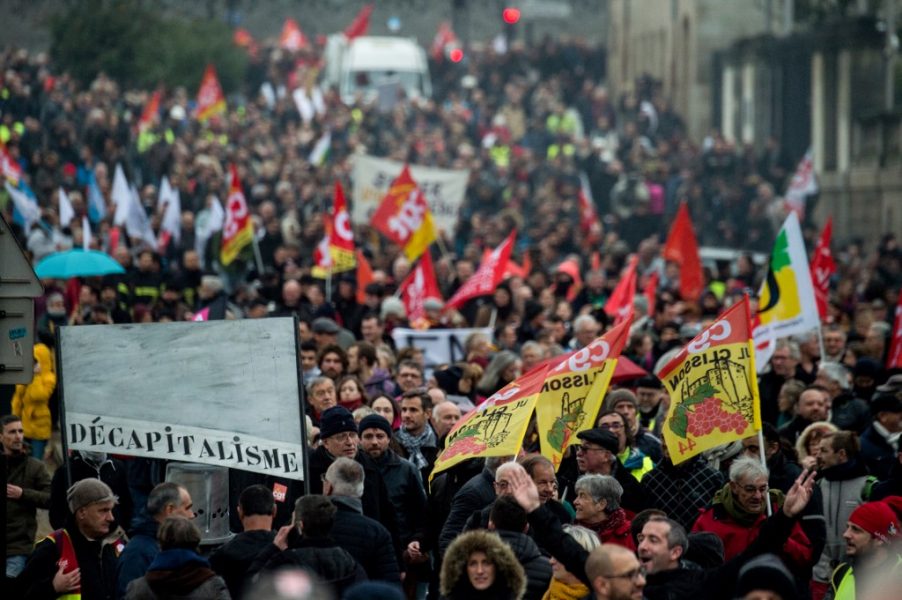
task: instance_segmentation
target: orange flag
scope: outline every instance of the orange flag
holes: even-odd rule
[[[619,323],[627,317],[632,310],[633,306],[637,283],[637,272],[638,256],[632,255],[629,260],[628,264],[622,274],[619,282],[612,293],[604,307],[604,310],[607,314],[615,319],[615,324]]]
[[[227,205],[225,223],[223,227],[220,254],[220,262],[224,267],[232,263],[243,248],[252,243],[254,232],[253,222],[250,218],[246,200],[240,183],[235,165],[230,164],[230,187]]]
[[[422,191],[416,184],[410,174],[409,168],[406,164],[401,173],[392,183],[388,192],[372,217],[372,225],[394,243],[401,247],[407,259],[414,262],[437,237],[433,217]]]
[[[162,90],[158,88],[144,107],[138,122],[138,132],[142,133],[152,128],[158,120],[162,94]]]
[[[226,112],[226,104],[225,97],[217,77],[214,65],[210,64],[206,67],[197,97],[197,101],[196,116],[199,121],[204,122],[215,116],[222,115]]]
[[[291,18],[286,18],[284,22],[280,38],[280,48],[290,51],[295,52],[305,48],[309,47],[309,42],[296,21]]]
[[[365,300],[365,290],[366,286],[374,281],[374,274],[370,264],[361,250],[357,248],[356,252],[357,266],[356,278],[357,284],[357,290],[356,294],[358,303],[363,304]]]
[[[696,301],[704,290],[704,283],[701,262],[699,256],[697,241],[686,202],[681,203],[667,239],[663,252],[663,257],[667,260],[675,262],[680,266],[680,295],[685,300]]]

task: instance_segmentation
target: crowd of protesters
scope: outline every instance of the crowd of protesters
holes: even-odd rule
[[[92,223],[91,245],[113,255],[127,274],[93,279],[43,282],[47,293],[36,302],[35,378],[17,388],[1,436],[7,467],[7,576],[23,598],[300,598],[304,597],[431,598],[852,598],[899,588],[902,564],[897,544],[902,512],[902,375],[884,370],[902,272],[902,254],[892,234],[877,240],[847,240],[838,251],[822,353],[815,334],[780,341],[760,382],[765,449],[754,436],[674,466],[660,435],[669,400],[653,369],[662,356],[688,342],[719,312],[761,280],[751,252],[768,252],[787,211],[780,195],[793,168],[773,139],[759,152],[736,148],[716,133],[695,144],[653,80],[642,80],[616,100],[607,96],[600,50],[577,42],[544,41],[529,49],[472,52],[464,65],[435,62],[436,98],[399,104],[388,114],[362,102],[346,107],[333,90],[325,92],[325,110],[304,122],[290,94],[295,86],[314,80],[319,56],[268,48],[251,61],[243,91],[230,98],[226,116],[201,124],[192,117],[192,95],[180,88],[166,91],[156,125],[138,134],[136,124],[151,91],[124,90],[103,74],[83,89],[44,56],[11,49],[1,54],[0,141],[22,170],[41,207],[41,221],[28,232],[13,226],[35,263],[52,251],[82,244],[89,184],[100,189],[109,215]],[[214,319],[297,315],[308,418],[310,495],[302,495],[298,483],[233,471],[232,540],[211,553],[202,550],[189,490],[164,479],[158,462],[77,451],[70,459],[74,484],[46,470],[57,410],[51,348],[57,326],[187,320],[205,308]],[[456,230],[444,233],[446,250],[434,249],[439,287],[446,299],[473,274],[484,251],[518,229],[516,260],[532,268],[451,312],[436,297],[427,304],[428,327],[493,326],[493,335],[472,334],[463,361],[426,370],[418,350],[396,346],[390,331],[407,323],[404,306],[393,294],[412,265],[366,225],[355,227],[355,238],[374,266],[374,278],[358,298],[354,274],[336,276],[331,290],[311,275],[314,249],[321,238],[335,179],[348,183],[352,158],[361,152],[421,165],[469,169],[470,179]],[[604,306],[630,253],[638,254],[641,290],[651,272],[660,274],[653,312],[640,296],[626,355],[650,374],[619,383],[557,472],[528,435],[522,456],[470,460],[429,479],[448,432],[463,415],[543,359],[585,346],[612,324]],[[203,244],[211,204],[226,195],[228,164],[236,164],[255,221],[260,258],[237,275],[218,269],[216,237]],[[112,232],[111,186],[117,163],[137,186],[155,232],[159,232],[158,190],[163,175],[180,191],[182,235],[157,248]],[[699,300],[679,297],[679,267],[659,257],[661,240],[682,201],[687,202],[701,243],[736,249],[738,258],[706,264],[706,289]],[[60,228],[57,189],[67,190],[79,218]],[[587,181],[598,220],[586,224],[580,209],[581,178]],[[35,545],[37,508],[49,508],[52,533]],[[327,130],[332,134],[328,157],[311,165],[310,152]]]

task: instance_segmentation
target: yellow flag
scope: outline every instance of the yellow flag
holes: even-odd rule
[[[671,399],[663,434],[672,463],[678,464],[710,448],[742,439],[755,433],[761,428],[760,401],[757,385],[753,346],[750,333],[749,302],[747,297],[721,315],[713,324],[703,331],[666,365],[657,374],[664,384]]]
[[[514,455],[518,455],[547,370],[546,368],[532,371],[510,383],[483,402],[459,421],[448,435],[445,449],[437,459],[430,479],[440,472],[470,458]]]
[[[564,454],[577,433],[594,427],[593,421],[600,409],[620,354],[627,340],[631,318],[626,318],[618,325],[586,347],[567,356],[549,370],[544,383],[536,406],[537,428],[539,432],[541,453],[549,459],[557,470]]]

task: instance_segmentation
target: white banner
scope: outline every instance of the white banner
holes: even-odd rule
[[[484,333],[490,340],[493,333],[491,328],[432,329],[422,330],[403,328],[394,328],[392,332],[392,337],[398,349],[409,347],[419,348],[424,352],[425,364],[428,370],[432,370],[435,366],[458,362],[466,359],[464,343],[469,335],[476,333]]]
[[[469,174],[468,170],[451,170],[410,165],[411,176],[423,192],[427,201],[437,227],[448,234],[453,234],[458,218],[459,209],[464,200]],[[401,172],[404,163],[365,155],[355,157],[352,171],[353,187],[353,203],[352,222],[356,224],[368,224],[373,214],[388,191],[391,183]]]
[[[292,479],[302,479],[302,455],[298,445],[275,442],[254,436],[238,435],[234,432],[180,425],[177,419],[157,423],[66,411],[66,422],[69,448],[74,449],[216,465],[240,469]]]
[[[63,327],[60,334],[61,380],[67,440],[71,448],[210,464],[303,480],[301,421],[294,319],[272,319]]]

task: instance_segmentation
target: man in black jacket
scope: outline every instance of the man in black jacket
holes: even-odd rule
[[[452,541],[463,531],[467,521],[473,514],[490,505],[495,500],[495,472],[500,465],[511,460],[511,456],[505,457],[490,457],[486,459],[483,471],[463,485],[453,498],[449,515],[445,521],[439,537],[439,549],[442,555]]]
[[[720,567],[702,570],[696,566],[685,564],[682,559],[688,544],[685,531],[677,522],[664,518],[653,518],[644,526],[639,538],[638,554],[645,585],[645,597],[649,600],[672,600],[690,598],[694,600],[718,600],[731,598],[740,567],[753,556],[766,552],[779,551],[791,532],[795,519],[809,502],[814,484],[814,473],[805,472],[796,482],[785,498],[782,509],[766,520],[755,541],[742,553]],[[524,471],[512,474],[513,496],[528,513],[528,519],[536,537],[566,569],[592,588],[597,583],[589,579],[585,563],[590,553],[571,538],[563,534],[558,521],[541,505],[535,485]]]
[[[365,571],[349,552],[338,545],[330,536],[336,518],[337,508],[329,499],[321,495],[311,495],[300,498],[296,503],[294,523],[281,528],[270,545],[264,548],[256,558],[250,568],[249,575],[264,571],[272,571],[287,567],[298,567],[311,571],[320,579],[329,584],[339,597],[350,587],[356,583],[367,580]]]
[[[335,522],[332,528],[331,535],[338,545],[348,551],[363,568],[370,580],[380,580],[400,584],[400,576],[396,552],[390,535],[386,528],[378,522],[365,516],[362,512],[361,499],[364,486],[364,471],[360,464],[350,459],[342,457],[336,459],[328,469],[323,482],[324,494],[330,499],[337,510]]]
[[[256,484],[243,489],[237,507],[237,511],[243,530],[224,545],[217,549],[210,557],[211,568],[224,579],[233,600],[238,600],[242,598],[247,580],[247,571],[257,555],[271,543],[276,535],[271,526],[276,513],[276,508],[272,490],[263,485]]]
[[[117,500],[110,487],[98,479],[88,478],[74,484],[66,493],[70,514],[65,527],[53,532],[36,546],[19,578],[21,590],[21,598],[39,600],[73,594],[77,594],[85,600],[114,600],[116,592],[116,563],[124,545],[119,539],[111,543],[105,539],[110,532],[113,520],[113,509]]]
[[[533,539],[526,534],[528,525],[525,511],[513,497],[505,495],[498,497],[492,507],[489,517],[489,530],[494,530],[504,542],[510,546],[519,562],[523,566],[527,579],[527,588],[523,600],[541,600],[548,588],[552,574],[552,568],[548,557],[544,556]]]

